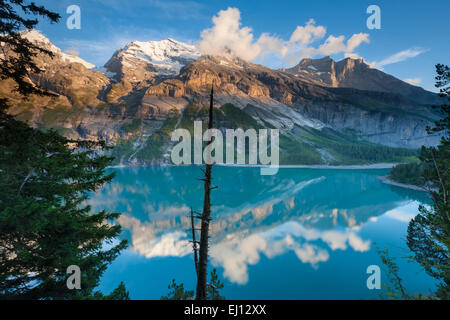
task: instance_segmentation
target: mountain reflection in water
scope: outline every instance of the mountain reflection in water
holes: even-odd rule
[[[335,298],[352,299],[373,297],[380,292],[370,292],[366,286],[366,266],[381,263],[375,251],[374,240],[379,245],[399,250],[398,256],[406,256],[404,241],[407,223],[417,212],[417,205],[428,201],[425,193],[384,185],[375,178],[387,174],[387,170],[330,170],[283,168],[275,176],[261,176],[259,168],[227,167],[213,167],[213,185],[220,187],[212,193],[212,215],[210,249],[210,265],[217,268],[226,285],[224,292],[227,298],[246,299],[258,298],[281,299]],[[124,214],[118,219],[131,246],[106,272],[102,284],[105,291],[123,279],[133,299],[156,299],[167,293],[166,288],[172,278],[188,282],[185,287],[193,287],[194,279],[189,211],[191,206],[195,210],[202,209],[203,189],[200,167],[187,167],[157,167],[113,169],[117,174],[113,182],[92,197],[89,203],[95,210],[106,209]],[[431,280],[422,273],[412,284],[413,290],[426,290],[432,286]],[[401,264],[406,272],[419,272],[420,268],[412,264]],[[159,288],[153,285],[163,280],[167,282]],[[138,277],[150,282],[144,287]],[[259,288],[269,289],[261,292]]]

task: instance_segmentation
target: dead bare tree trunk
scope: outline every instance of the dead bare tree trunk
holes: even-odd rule
[[[194,256],[195,268],[197,276],[198,278],[198,242],[196,239],[195,227],[194,212],[192,208],[191,207],[190,216],[191,220],[192,236],[192,240]]]
[[[209,226],[211,219],[211,204],[210,200],[211,190],[211,183],[212,165],[207,162],[205,170],[203,170],[205,176],[202,180],[204,183],[204,200],[203,211],[201,217],[201,230],[199,246],[198,275],[196,293],[196,300],[206,300],[207,296],[207,268],[208,258]],[[214,91],[212,87],[209,114],[209,122],[208,129],[213,129],[213,99]]]

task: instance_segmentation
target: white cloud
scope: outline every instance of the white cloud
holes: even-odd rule
[[[398,221],[403,222],[408,222],[415,217],[415,214],[413,213],[408,213],[395,209],[397,210],[392,210],[387,212],[385,215],[386,216]]]
[[[316,48],[310,45],[324,38],[327,32],[325,26],[317,25],[314,19],[310,19],[304,26],[297,26],[287,41],[268,33],[264,33],[258,38],[256,38],[251,28],[246,26],[241,26],[241,15],[239,9],[235,8],[227,8],[229,9],[219,11],[217,15],[212,18],[213,23],[213,27],[206,29],[201,32],[201,40],[197,44],[200,51],[205,54],[213,54],[217,55],[228,51],[245,60],[251,61],[263,58],[268,54],[276,54],[285,62],[290,64],[298,62],[301,58],[312,57],[318,55],[327,55],[343,53],[350,54],[363,43],[369,43],[369,35],[365,33],[353,34],[347,41],[345,36],[341,35],[339,36],[329,35],[325,41]]]
[[[141,221],[133,217],[129,217],[125,215],[118,217],[118,221],[123,228],[131,231],[131,250],[147,258],[162,257],[174,256],[175,257],[182,257],[192,252],[192,248],[185,233],[180,231],[169,232],[161,235],[157,234],[153,225]]]
[[[309,47],[305,47],[300,50],[296,52],[291,53],[288,58],[288,63],[294,63],[303,58],[312,57],[318,55],[331,55],[335,54],[344,53],[345,57],[359,58],[359,54],[352,52],[363,43],[370,43],[369,35],[364,33],[360,33],[352,35],[346,42],[345,40],[345,36],[342,35],[337,37],[332,35],[328,36],[324,43],[317,48]]]
[[[324,55],[328,55],[346,51],[346,47],[344,43],[345,38],[344,36],[340,36],[336,37],[332,35],[330,35],[326,40],[315,52],[320,53]]]
[[[412,201],[402,206],[400,206],[392,210],[386,212],[384,216],[388,217],[395,220],[402,222],[407,223],[417,215],[417,208],[420,204],[416,201]]]
[[[408,79],[404,79],[404,81],[412,85],[418,86],[416,85],[418,85],[423,81],[419,78],[406,78]]]
[[[252,29],[248,27],[241,27],[241,22],[240,11],[236,8],[229,8],[226,10],[221,10],[218,15],[213,17],[214,27],[201,32],[202,41],[198,45],[201,52],[209,54],[221,54],[227,49],[236,55],[246,60],[254,60],[261,52],[261,48],[254,40]],[[265,37],[265,41],[269,41],[269,36]]]
[[[328,251],[318,247],[319,246],[307,244],[304,244],[293,250],[301,262],[305,263],[309,263],[315,268],[317,268],[317,264],[320,262],[324,262],[328,261],[329,257],[329,255]]]
[[[360,33],[352,35],[352,36],[347,42],[346,52],[349,53],[353,52],[356,48],[360,46],[363,42],[368,43],[370,42],[369,37],[369,35],[365,33]]]
[[[314,19],[310,19],[305,26],[298,26],[291,36],[289,42],[292,43],[298,43],[302,45],[307,45],[319,39],[323,38],[326,34],[326,28],[322,26],[315,26],[315,22]]]
[[[369,35],[364,33],[358,33],[360,34],[355,34],[345,42],[345,37],[342,35],[337,37],[330,35],[325,42],[325,43],[320,46],[315,52],[317,54],[329,55],[343,52],[346,54],[352,54],[354,50],[364,42],[369,43]]]
[[[248,266],[257,264],[260,259],[260,255],[266,248],[268,243],[264,238],[257,234],[255,234],[243,239],[237,235],[232,235],[223,241],[212,246],[210,252],[213,264],[218,265],[224,268],[224,276],[232,282],[240,284],[244,284],[248,282]]]
[[[361,252],[367,252],[370,248],[370,241],[361,239],[353,230],[333,231],[335,230],[324,231],[312,228],[307,228],[295,221],[291,221],[262,232],[249,235],[245,232],[233,234],[229,234],[225,239],[211,246],[211,257],[213,264],[218,265],[224,268],[224,276],[232,282],[240,284],[244,284],[248,282],[248,266],[257,264],[262,254],[271,259],[290,251],[294,252],[299,260],[303,263],[308,263],[314,268],[318,268],[318,263],[329,261],[330,255],[328,250],[317,245],[315,242],[319,240],[327,244],[332,251],[339,250],[347,250],[350,246],[354,251]]]
[[[382,67],[387,65],[396,63],[401,62],[408,59],[413,58],[429,50],[422,48],[409,48],[411,49],[404,50],[395,54],[392,55],[385,59],[381,61],[376,63],[377,67]]]

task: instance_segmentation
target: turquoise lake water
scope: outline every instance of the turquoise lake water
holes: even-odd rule
[[[387,247],[399,265],[404,284],[409,293],[427,293],[434,288],[434,283],[419,266],[407,260],[409,252],[405,242],[408,221],[417,214],[418,204],[429,202],[426,193],[382,184],[376,177],[388,174],[388,170],[339,170],[282,168],[275,176],[260,176],[260,168],[228,167],[213,167],[213,185],[220,187],[212,193],[212,216],[210,248],[210,267],[215,268],[225,284],[222,294],[228,299],[370,299],[379,298],[381,290],[369,290],[366,283],[369,276],[366,272],[369,265],[382,265],[375,247]],[[100,289],[108,293],[124,280],[132,299],[157,299],[168,294],[168,286],[173,278],[190,290],[195,287],[195,273],[191,246],[189,209],[201,210],[203,199],[203,183],[196,179],[203,177],[199,166],[186,167],[154,167],[113,169],[117,174],[113,182],[92,197],[89,202],[95,210],[105,209],[123,213],[119,220],[124,230],[123,237],[129,240],[130,245],[110,266],[103,276]],[[387,280],[382,271],[382,284]]]

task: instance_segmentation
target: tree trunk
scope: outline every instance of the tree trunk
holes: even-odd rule
[[[196,300],[206,300],[207,296],[206,290],[207,284],[207,274],[209,231],[209,225],[211,220],[210,215],[211,214],[210,207],[211,181],[212,165],[206,163],[206,169],[204,170],[205,178],[203,179],[204,183],[204,201],[203,212],[201,218],[201,231],[199,249],[198,274],[196,296]],[[211,93],[211,97],[209,113],[209,122],[208,129],[212,129],[213,125],[213,87]]]
[[[195,225],[194,214],[192,207],[191,209],[190,216],[191,220],[192,236],[192,242],[193,246],[194,258],[195,268],[197,276],[198,278],[198,249],[197,247],[198,243],[196,239],[195,229]]]

